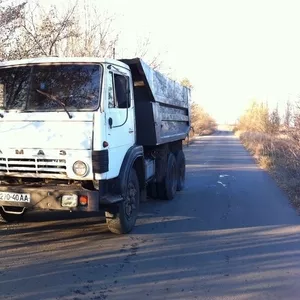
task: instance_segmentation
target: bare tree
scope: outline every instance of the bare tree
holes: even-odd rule
[[[37,56],[46,56],[59,55],[64,41],[71,37],[78,37],[78,34],[75,30],[76,19],[74,14],[77,3],[76,3],[64,13],[61,16],[56,6],[52,6],[47,12],[37,1],[34,6],[29,6],[22,21],[21,28],[23,29],[22,33],[17,41],[18,43],[18,48],[22,50],[20,54],[21,56],[23,52],[26,57]]]
[[[75,38],[72,37],[68,39],[68,43],[65,52],[69,56],[81,56],[104,57],[113,58],[113,50],[116,46],[119,37],[119,33],[114,30],[113,25],[115,16],[111,15],[106,12],[99,12],[95,6],[90,6],[86,1],[84,4],[82,16],[80,21],[79,13],[77,16],[77,28],[78,36]]]
[[[289,128],[291,126],[292,116],[292,106],[290,100],[288,100],[286,104],[286,106],[284,116],[284,124],[286,128]]]
[[[237,126],[239,130],[245,131],[256,132],[268,132],[270,128],[269,109],[267,104],[265,103],[254,100],[250,105],[246,111],[244,113],[239,119],[238,124]]]
[[[280,126],[281,121],[278,108],[278,104],[275,109],[270,113],[269,120],[269,132],[273,134],[277,134],[279,132]]]
[[[153,69],[157,70],[161,70],[163,65],[163,62],[160,57],[162,56],[160,55],[162,54],[158,53],[152,56],[149,50],[151,47],[151,40],[149,36],[148,37],[142,38],[141,38],[137,41],[136,48],[134,54],[134,56],[143,58]]]
[[[20,27],[21,23],[19,22],[24,14],[24,8],[26,4],[26,1],[22,2],[18,4],[13,4],[12,2],[4,0],[0,0],[0,26],[1,30],[0,35],[0,60],[3,60],[7,58],[7,54],[8,50],[11,46],[11,42],[15,34],[16,29]]]
[[[69,1],[69,8],[63,11],[54,5],[47,9],[42,6],[39,1],[31,1],[30,4],[25,2],[18,6],[7,6],[5,9],[0,7],[0,25],[4,28],[10,29],[0,35],[1,39],[0,54],[4,59],[17,59],[44,56],[77,56],[104,57],[113,58],[116,49],[117,54],[124,52],[121,45],[119,45],[119,38],[122,32],[117,27],[115,21],[116,16],[99,10],[95,4],[85,0],[83,4],[78,2]],[[153,68],[162,71],[163,62],[160,58],[160,53],[154,55],[150,53],[151,41],[149,37],[137,39],[136,45],[136,49],[132,52],[134,56],[141,57]],[[8,41],[9,45],[4,46],[4,41]],[[165,69],[162,73],[166,74]],[[14,26],[11,25],[15,22]]]

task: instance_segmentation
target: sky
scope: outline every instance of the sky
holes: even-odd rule
[[[151,42],[148,53],[159,54],[165,68],[170,70],[170,75],[177,80],[188,78],[193,85],[192,100],[203,106],[219,123],[234,122],[243,112],[251,100],[267,101],[272,109],[277,105],[283,110],[287,100],[295,101],[300,93],[300,20],[299,16],[300,6],[300,1],[286,0],[205,0],[147,0],[91,0],[99,9],[115,15],[114,27],[120,31],[120,41],[118,47],[126,48],[130,54],[130,49],[136,49],[137,42],[143,37],[148,36]]]

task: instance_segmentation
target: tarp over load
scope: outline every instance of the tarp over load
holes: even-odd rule
[[[186,138],[190,128],[190,115],[189,111],[190,93],[190,89],[185,87],[154,70],[139,58],[120,60],[130,66],[133,78],[135,99],[137,131],[137,143],[144,145],[156,145]]]

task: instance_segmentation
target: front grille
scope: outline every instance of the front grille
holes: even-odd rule
[[[16,173],[43,174],[41,175],[51,174],[56,175],[54,174],[66,176],[66,159],[55,159],[33,158],[0,158],[0,172],[4,172],[8,175],[12,175]]]

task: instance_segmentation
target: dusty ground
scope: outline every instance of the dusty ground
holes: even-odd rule
[[[280,191],[268,174],[256,166],[253,160],[241,145],[238,139],[228,132],[219,132],[211,136],[203,137],[186,148],[187,164],[187,187],[171,202],[152,201],[142,205],[140,218],[136,227],[132,234],[125,236],[116,236],[108,232],[102,216],[77,219],[76,215],[62,214],[28,214],[24,222],[8,225],[0,225],[1,242],[0,247],[0,299],[44,299],[114,299],[118,300],[153,299],[299,299],[300,261],[300,220],[284,194]]]

